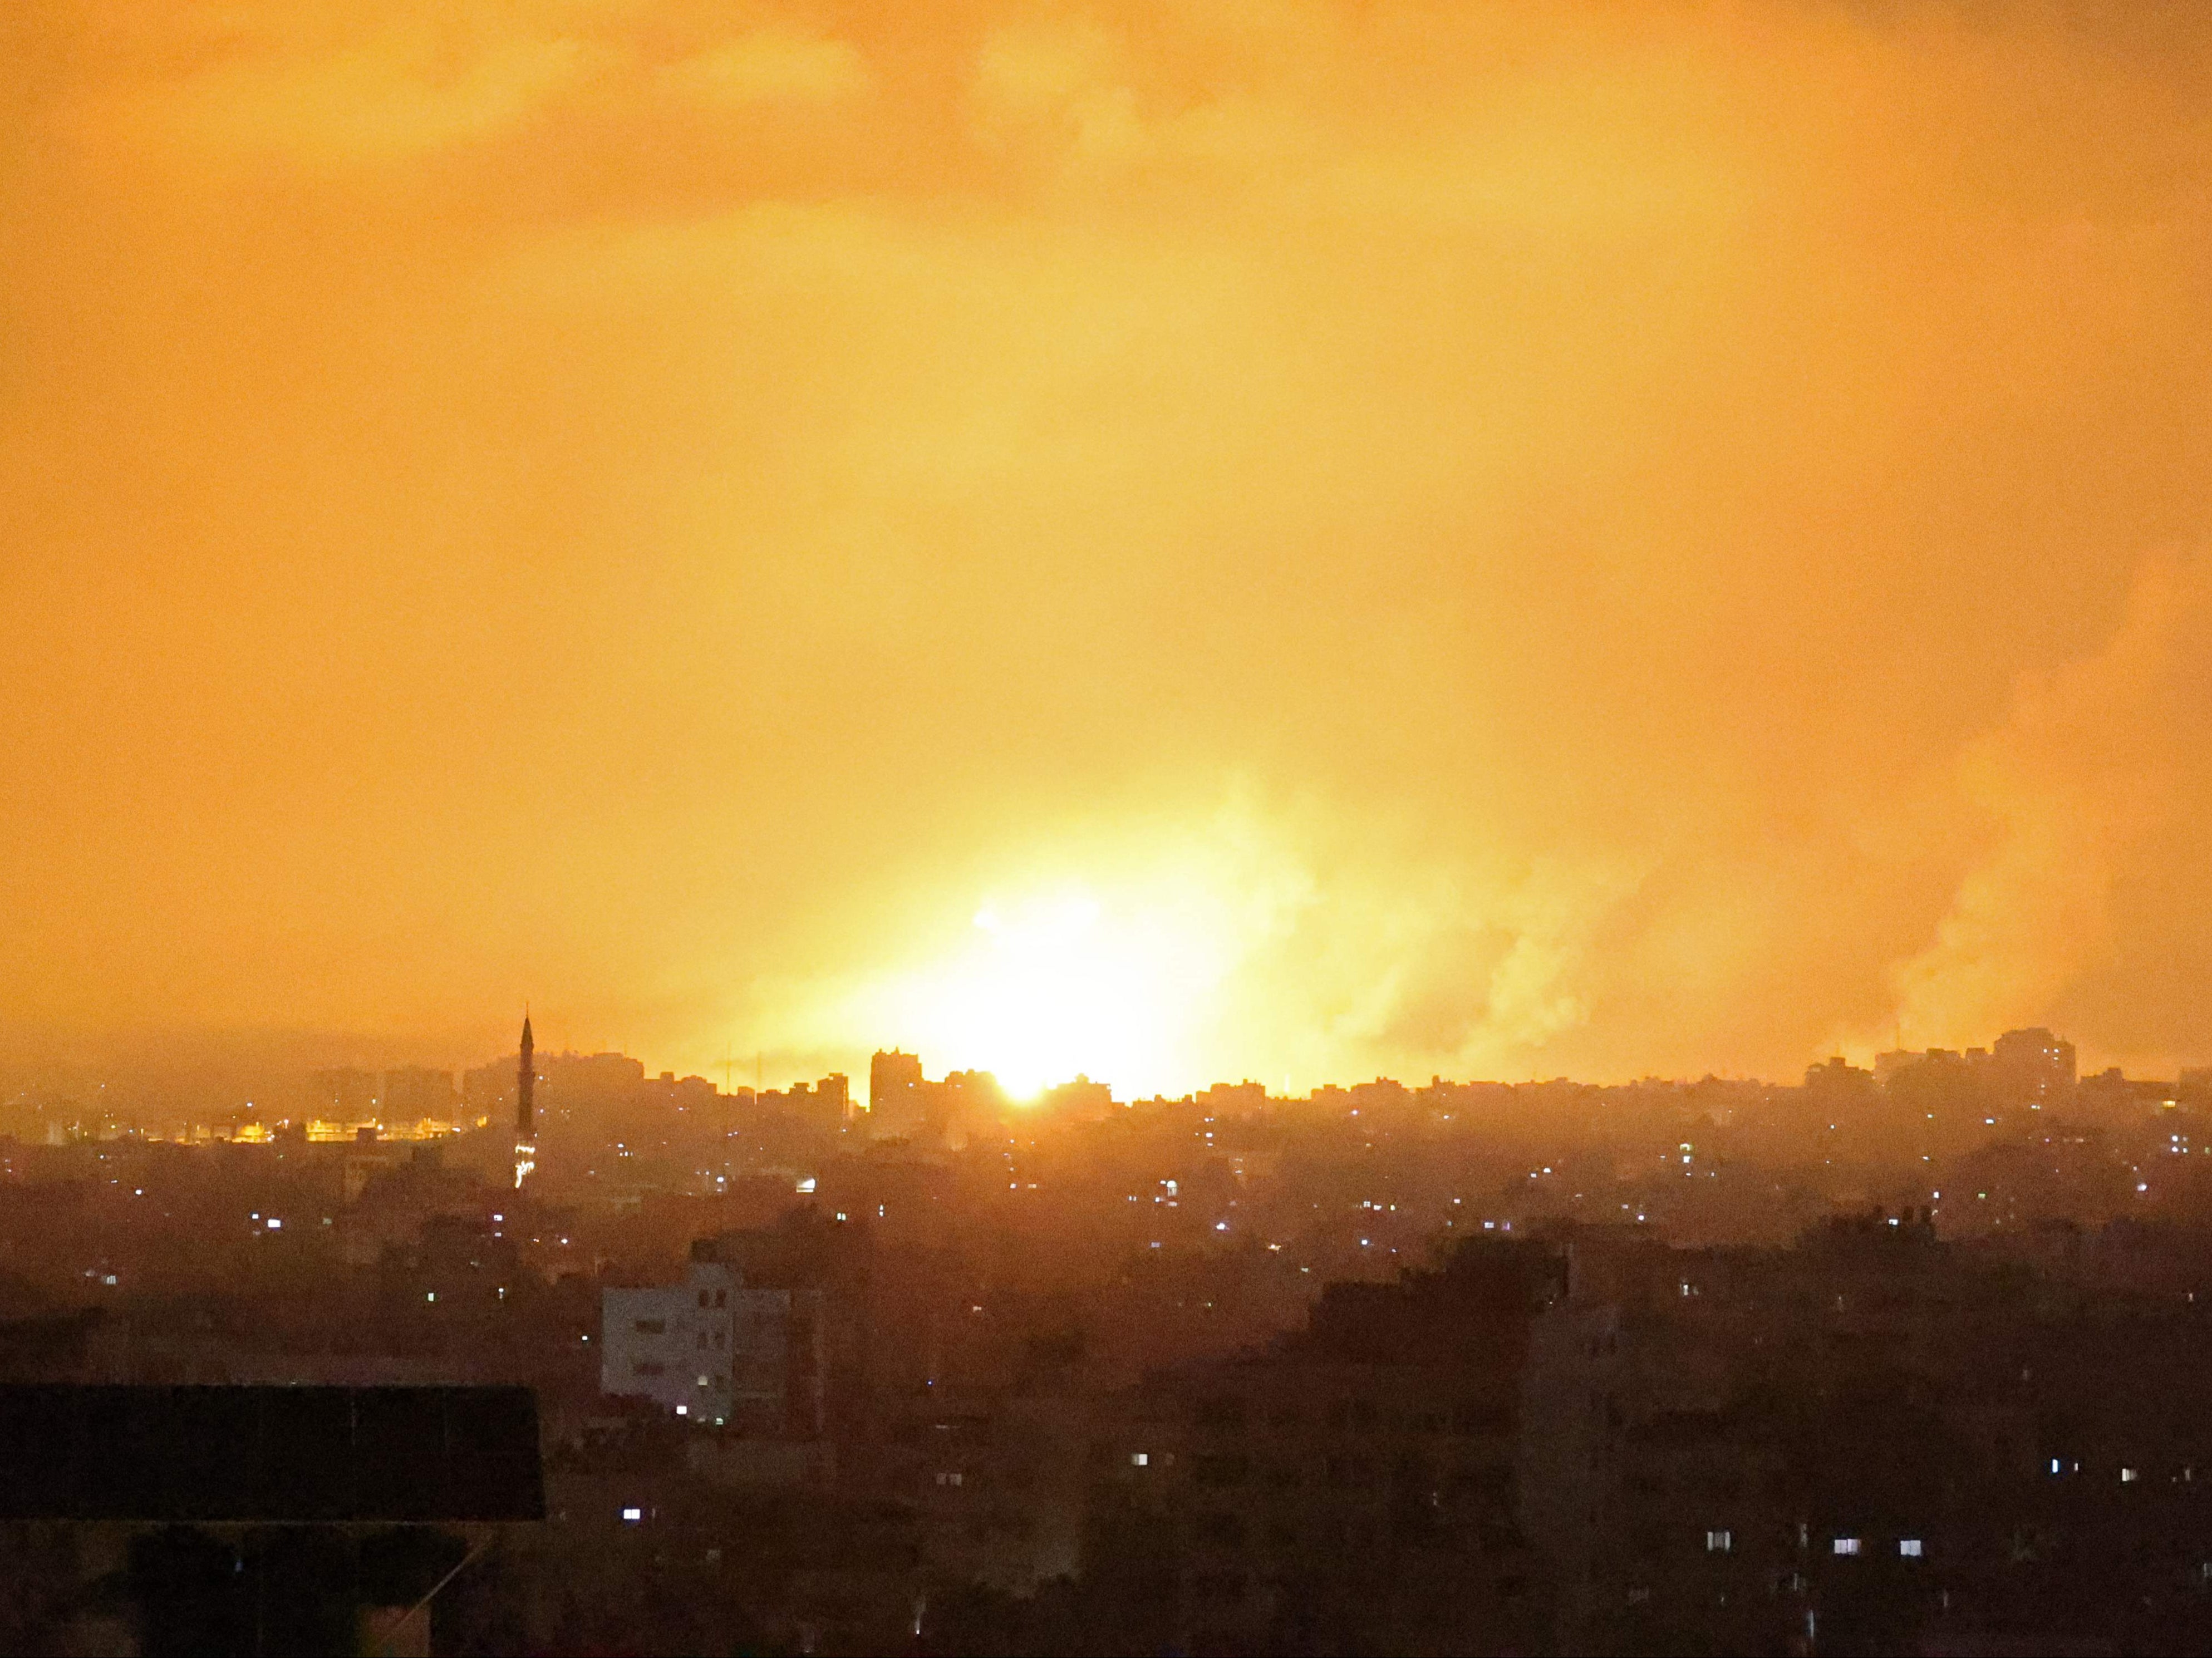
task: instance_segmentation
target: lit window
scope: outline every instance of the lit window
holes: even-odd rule
[[[1728,1553],[1732,1552],[1732,1532],[1728,1529],[1709,1529],[1705,1533],[1706,1551],[1710,1553]]]
[[[282,1230],[283,1224],[281,1218],[272,1217],[267,1220],[265,1224],[268,1230]]]
[[[2132,1467],[2123,1467],[2120,1472],[2120,1479],[2123,1483],[2134,1483],[2139,1477],[2139,1471]]]
[[[2056,1475],[2061,1473],[2061,1459],[2054,1458],[2050,1460],[2049,1470],[2051,1474]]]
[[[957,1471],[938,1472],[935,1478],[937,1485],[942,1487],[959,1487],[963,1483],[963,1473]]]
[[[1832,1541],[1832,1552],[1835,1556],[1856,1556],[1861,1551],[1861,1540],[1856,1537],[1837,1537]]]
[[[435,1291],[426,1291],[426,1302],[434,1303],[437,1298]]]
[[[1129,1459],[1132,1466],[1139,1467],[1147,1467],[1149,1463],[1149,1456],[1147,1453],[1141,1451],[1132,1453]]]
[[[688,1416],[688,1405],[679,1404],[675,1406],[675,1413],[680,1417]]]
[[[621,1517],[623,1521],[629,1523],[636,1523],[641,1521],[642,1515],[641,1509],[635,1507],[625,1507],[621,1511]]]
[[[1899,1539],[1899,1552],[1900,1557],[1911,1558],[1922,1558],[1923,1551],[1922,1540],[1915,1538]]]

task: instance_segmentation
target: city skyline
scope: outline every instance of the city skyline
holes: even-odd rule
[[[145,1079],[112,1095],[105,1080],[73,1091],[52,1078],[0,1094],[0,1113],[79,1133],[104,1125],[161,1138],[163,1127],[178,1127],[180,1139],[206,1142],[219,1120],[258,1139],[303,1124],[310,1139],[343,1140],[370,1126],[404,1140],[491,1128],[513,1114],[517,1187],[536,1163],[534,1091],[546,1084],[564,1110],[641,1089],[657,1091],[661,1107],[757,1102],[780,1108],[815,1091],[841,1102],[838,1120],[877,1139],[904,1133],[925,1093],[974,1087],[1012,1122],[1034,1114],[1041,1120],[1074,1102],[1121,1107],[1248,1096],[1279,1104],[1337,1102],[1363,1089],[1681,1088],[1705,1082],[1771,1091],[1797,1087],[1800,1078],[1640,1075],[1633,1078],[1447,1077],[1333,1078],[1304,1088],[1272,1087],[1255,1077],[1219,1077],[1178,1092],[1131,1090],[1111,1077],[1079,1072],[1029,1090],[1015,1089],[988,1067],[947,1065],[932,1079],[930,1058],[895,1048],[875,1049],[866,1067],[811,1072],[737,1082],[732,1066],[721,1079],[661,1069],[622,1050],[535,1049],[528,1017],[515,1050],[463,1067],[343,1065],[264,1078],[258,1100],[202,1090],[191,1102],[214,1111],[194,1115]],[[2039,1074],[2067,1096],[2078,1084],[2166,1090],[2167,1099],[2204,1086],[2212,1066],[2180,1066],[2174,1077],[2129,1077],[2118,1066],[2082,1066],[2075,1044],[2043,1027],[2005,1030],[1983,1046],[1882,1050],[1861,1065],[1838,1054],[1803,1067],[1804,1088],[1887,1084],[1899,1072],[1926,1061],[1985,1084]]]
[[[0,1652],[1101,1654],[2204,1653],[2212,1645],[2212,7],[2003,0],[0,0]]]

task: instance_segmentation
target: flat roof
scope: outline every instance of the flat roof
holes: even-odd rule
[[[495,1521],[543,1519],[544,1503],[537,1403],[532,1389],[513,1386],[337,1387],[0,1385],[0,1519],[298,1523]]]

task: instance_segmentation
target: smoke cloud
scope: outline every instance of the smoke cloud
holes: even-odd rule
[[[992,1062],[993,1026],[944,987],[1002,982],[977,913],[1097,914],[1066,983],[1103,984],[1148,1023],[1127,1086],[1370,1075],[1793,1072],[1832,1042],[1973,1042],[2024,1018],[2062,1025],[2090,1058],[2160,1067],[2212,1056],[2212,897],[2191,831],[2209,803],[2201,563],[2157,551],[2211,540],[2212,43],[2186,14],[2048,8],[1084,4],[253,3],[201,9],[40,0],[0,21],[0,1020],[23,1049],[130,1031],[329,1030],[457,1060],[489,1052],[526,997],[562,1041],[703,1070],[732,1049],[803,1071],[906,1040],[935,1065]],[[1138,938],[1176,941],[1150,990],[1113,965]]]

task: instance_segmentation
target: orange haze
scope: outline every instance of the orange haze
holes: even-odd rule
[[[325,1029],[477,1058],[534,997],[546,1037],[704,1070],[731,1049],[796,1071],[902,1042],[943,1065],[1109,1070],[1124,1090],[1257,1078],[1791,1071],[1833,1048],[1968,1043],[2033,1022],[2142,1068],[2212,1059],[2212,28],[2197,8],[1804,4],[708,4],[701,0],[14,0],[0,21],[0,1029],[19,1045],[122,1032]]]

